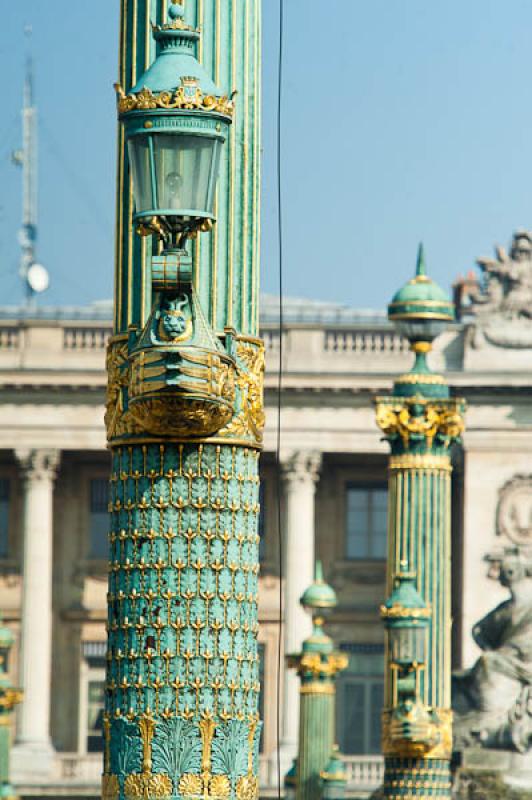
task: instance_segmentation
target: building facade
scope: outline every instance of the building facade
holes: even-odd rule
[[[297,652],[311,624],[297,600],[311,582],[315,558],[322,559],[326,578],[338,594],[338,605],[326,625],[338,648],[349,656],[349,668],[338,678],[337,739],[348,760],[351,792],[374,789],[383,777],[380,753],[380,716],[383,694],[383,631],[378,611],[385,594],[387,448],[374,423],[373,397],[390,391],[394,376],[412,365],[407,343],[394,332],[383,314],[306,301],[286,301],[282,349],[275,298],[264,298],[261,329],[267,352],[266,397],[267,425],[262,463],[260,617],[263,731],[261,778],[264,797],[275,793],[275,768],[278,652]],[[26,699],[16,718],[16,743],[33,742],[55,751],[53,771],[44,776],[14,755],[14,778],[24,797],[97,797],[101,767],[101,733],[106,651],[107,485],[109,462],[103,421],[106,382],[105,349],[111,330],[110,305],[102,304],[86,309],[44,309],[28,318],[19,309],[0,308],[0,608],[16,639],[8,669],[12,677],[26,688]],[[475,622],[507,595],[489,577],[485,557],[495,547],[512,541],[511,518],[526,538],[532,501],[532,472],[529,462],[532,439],[531,346],[494,340],[481,315],[469,315],[439,339],[431,364],[448,376],[452,391],[468,399],[467,434],[453,453],[453,655],[455,668],[472,664],[478,652],[470,633]],[[280,675],[282,748],[288,759],[297,739],[297,676],[284,672]],[[281,352],[283,370],[281,452],[277,458],[277,377]],[[279,569],[278,502],[282,505],[283,577]],[[513,480],[516,487],[511,513],[501,521],[501,501],[507,502]],[[41,668],[51,650],[51,675]],[[282,627],[279,620],[280,592],[284,597]],[[27,635],[23,652],[19,646],[22,627]]]

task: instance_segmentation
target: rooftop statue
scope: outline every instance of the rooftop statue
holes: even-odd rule
[[[473,637],[483,652],[472,668],[453,676],[454,749],[460,751],[472,745],[524,753],[532,749],[532,554],[523,548],[513,547],[486,557],[490,564],[489,576],[496,579],[510,591],[510,598],[502,603],[476,624],[473,630]]]
[[[469,292],[470,303],[468,310],[475,318],[471,331],[471,343],[473,347],[481,347],[483,338],[493,345],[517,348],[532,348],[532,231],[520,230],[514,234],[509,254],[503,247],[496,247],[496,258],[481,258],[477,262],[483,274],[478,288]]]

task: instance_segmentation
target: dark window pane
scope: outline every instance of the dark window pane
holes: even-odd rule
[[[108,503],[108,481],[105,479],[93,479],[90,483],[90,544],[89,553],[91,558],[106,559],[108,554],[108,536],[109,526]]]
[[[91,512],[102,513],[108,511],[109,493],[107,479],[92,479],[90,483],[90,508]]]
[[[342,686],[339,695],[342,709],[341,750],[346,754],[360,754],[364,753],[365,741],[365,687],[363,682],[350,681]]]
[[[9,531],[9,518],[10,484],[9,479],[0,479],[0,558],[6,558],[8,555]]]
[[[346,557],[352,559],[381,559],[386,557],[387,541],[387,489],[380,487],[347,486],[346,495]]]
[[[381,751],[381,716],[384,700],[384,687],[382,682],[374,682],[370,688],[370,732],[367,752],[370,754],[379,754]]]
[[[103,752],[103,727],[104,697],[105,683],[100,680],[89,680],[87,688],[88,698],[87,741],[87,752]]]

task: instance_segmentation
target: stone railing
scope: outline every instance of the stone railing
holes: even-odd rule
[[[348,788],[357,790],[372,792],[382,785],[384,776],[384,759],[378,755],[371,756],[345,756],[344,759],[346,768]]]
[[[92,350],[105,350],[111,331],[110,326],[102,327],[83,327],[77,326],[75,327],[65,327],[63,330],[63,344],[65,350]]]
[[[409,352],[409,345],[407,340],[392,331],[350,330],[337,329],[335,330],[325,330],[324,335],[324,350],[330,353],[344,353],[398,354],[403,354]]]
[[[55,779],[67,783],[92,784],[99,787],[101,780],[103,758],[103,754],[90,754],[86,755],[74,753],[61,754],[57,754],[55,768]]]
[[[391,329],[380,323],[375,328],[350,326],[320,326],[288,324],[281,335],[277,325],[270,323],[262,327],[261,334],[265,342],[267,357],[267,368],[273,374],[278,370],[282,342],[284,374],[314,374],[318,375],[394,373],[398,370],[408,369],[412,362],[407,343]],[[66,368],[79,372],[87,370],[104,372],[105,366],[105,351],[112,328],[110,321],[25,320],[0,322],[0,370],[22,367],[27,370],[40,368],[61,370]]]
[[[102,754],[86,755],[74,753],[58,754],[56,758],[55,780],[59,782],[99,786],[101,777],[102,765]],[[384,762],[382,756],[345,756],[345,763],[349,790],[368,792],[374,791],[382,784],[384,773]],[[264,757],[260,758],[260,784],[266,790],[272,790],[276,788],[277,780],[275,759]]]

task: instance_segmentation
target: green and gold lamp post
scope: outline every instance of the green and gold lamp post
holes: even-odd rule
[[[338,604],[333,588],[324,582],[321,562],[316,564],[316,575],[314,583],[305,591],[300,601],[304,608],[312,614],[313,624],[312,634],[303,642],[301,654],[287,656],[288,666],[296,669],[301,680],[300,697],[299,747],[295,780],[295,797],[299,800],[320,800],[322,793],[322,774],[328,763],[333,748],[335,728],[335,680],[338,673],[347,667],[347,656],[335,651],[333,641],[324,631],[324,615]]]
[[[19,800],[10,782],[9,759],[11,741],[10,718],[15,706],[23,700],[23,692],[19,689],[13,687],[6,673],[6,665],[9,654],[14,642],[14,638],[10,630],[3,625],[0,620],[0,798],[7,800]]]
[[[388,309],[389,318],[409,341],[416,361],[411,371],[396,379],[392,396],[376,398],[377,422],[390,446],[389,475],[388,598],[381,610],[386,629],[386,663],[382,745],[385,758],[384,795],[389,798],[451,797],[450,763],[452,746],[452,720],[450,690],[451,668],[451,445],[458,441],[463,429],[464,400],[452,398],[445,379],[431,370],[427,360],[433,341],[454,319],[454,307],[445,294],[427,275],[423,250],[420,245],[415,276],[395,295]]]
[[[257,254],[246,238],[246,258],[235,260],[236,246],[221,255],[218,245],[206,246],[219,210],[225,241],[235,236],[234,212],[255,219],[251,193],[236,198],[236,175],[254,187],[259,177],[249,175],[250,131],[259,127],[255,99],[249,96],[250,75],[259,71],[259,4],[254,2],[219,4],[122,0],[121,75],[127,86],[116,85],[119,120],[118,232],[115,331],[108,349],[107,433],[112,456],[107,668],[103,800],[256,800],[258,794],[259,715],[258,594],[259,453],[262,441],[264,348],[249,322],[256,289]],[[232,128],[238,119],[231,92],[219,89],[197,57],[206,52],[218,68],[222,59],[234,65],[234,83],[248,87],[235,137]],[[220,53],[220,41],[230,41],[232,50]],[[140,53],[144,54],[145,72],[138,70]],[[222,190],[235,201],[223,205]],[[202,43],[199,20],[207,37]],[[232,283],[247,289],[237,293]]]
[[[322,786],[322,800],[344,800],[346,795],[347,779],[344,762],[340,754],[338,746],[335,745],[325,769],[321,774]]]

